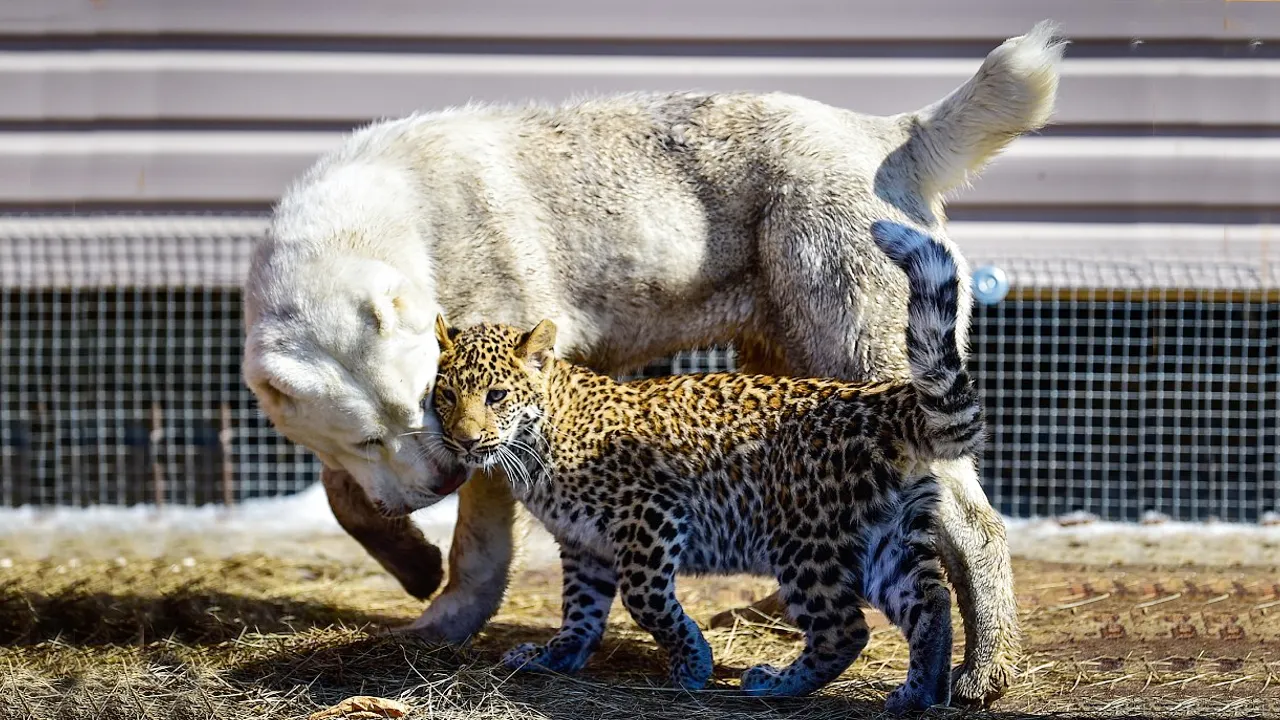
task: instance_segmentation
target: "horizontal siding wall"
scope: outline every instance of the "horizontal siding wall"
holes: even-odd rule
[[[184,203],[213,202],[268,205],[321,154],[342,142],[340,133],[261,131],[110,131],[92,132],[0,132],[0,164],[7,168],[0,178],[0,203]],[[976,184],[956,197],[954,206],[1014,207],[1019,206],[1117,206],[1246,207],[1269,209],[1280,204],[1280,139],[1201,138],[1028,138],[1016,142]]]
[[[980,59],[919,58],[610,56],[503,54],[168,50],[138,51],[108,50],[93,52],[0,52],[0,116],[9,122],[166,121],[303,122],[348,123],[465,103],[473,99],[506,102],[527,100],[558,101],[582,94],[684,89],[776,91],[794,93],[865,113],[888,114],[914,110],[940,98],[974,74]],[[1056,124],[1119,126],[1280,126],[1280,60],[1162,59],[1071,59],[1065,63]]]
[[[289,182],[352,127],[380,118],[480,101],[558,101],[582,95],[637,90],[752,90],[793,92],[859,111],[886,114],[916,109],[943,96],[973,73],[987,50],[1045,17],[1055,19],[1071,39],[1055,124],[1041,136],[1020,140],[972,186],[953,197],[953,215],[970,220],[1095,222],[1100,220],[1200,222],[1268,225],[1280,202],[1280,3],[1194,0],[906,0],[896,3],[739,0],[631,2],[484,0],[476,2],[227,0],[215,3],[188,0],[8,0],[0,12],[0,209],[163,211],[208,208],[264,212]]]
[[[1038,20],[1051,17],[1073,28],[1073,34],[1082,38],[1128,39],[1132,37],[1240,39],[1280,38],[1274,10],[1265,3],[1222,0],[895,0],[886,3],[861,0],[650,0],[644,3],[625,0],[431,0],[218,0],[7,0],[1,16],[8,32],[16,34],[145,34],[490,38],[552,38],[766,40],[988,39],[994,35],[1013,35]]]
[[[1253,520],[1280,503],[1280,359],[1275,218],[1280,211],[1280,3],[1203,0],[608,0],[0,0],[0,329],[0,503],[195,502],[294,491],[315,480],[318,464],[267,427],[239,376],[242,318],[238,286],[269,207],[290,181],[351,129],[370,120],[471,102],[557,101],[584,95],[640,90],[785,91],[863,112],[888,114],[913,110],[938,99],[969,77],[997,43],[1051,17],[1071,40],[1054,126],[1017,143],[950,204],[952,234],[975,266],[994,263],[1007,271],[1014,288],[1004,302],[975,310],[974,363],[994,427],[983,471],[988,494],[1003,512],[1024,516],[1087,509],[1120,520],[1154,508],[1185,519]],[[731,354],[682,353],[658,372],[731,367]]]

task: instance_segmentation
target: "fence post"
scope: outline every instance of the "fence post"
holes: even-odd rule
[[[162,413],[159,402],[153,402],[151,416],[152,426],[149,438],[153,471],[154,493],[155,503],[158,511],[164,504],[165,486],[164,466],[159,457],[160,444],[163,439]]]
[[[232,444],[233,434],[230,408],[228,403],[222,402],[220,409],[220,424],[219,441],[222,458],[222,490],[223,502],[227,509],[231,508],[234,498],[234,468],[232,456]]]

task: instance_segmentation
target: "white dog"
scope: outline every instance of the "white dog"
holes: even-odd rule
[[[924,110],[890,117],[867,116],[785,94],[703,94],[627,95],[555,107],[472,107],[383,122],[357,132],[287,192],[253,261],[247,284],[245,377],[277,429],[321,458],[331,502],[340,522],[414,593],[428,597],[440,583],[440,556],[402,517],[456,490],[466,478],[459,469],[430,455],[425,437],[439,428],[426,406],[438,355],[432,320],[441,312],[462,326],[483,320],[527,326],[552,317],[559,328],[558,353],[608,373],[624,371],[673,351],[733,342],[745,370],[866,380],[907,377],[903,343],[907,293],[904,275],[874,246],[867,229],[875,219],[902,221],[943,233],[943,194],[957,186],[1017,137],[1045,125],[1053,108],[1063,43],[1043,24],[993,50],[971,80]],[[934,468],[950,491],[942,512],[944,556],[966,620],[966,659],[956,675],[956,699],[982,702],[1002,693],[1019,643],[1004,527],[979,486],[972,460]],[[511,558],[513,504],[501,483],[478,476],[462,487],[448,586],[416,625],[424,633],[459,642],[481,628],[502,600]]]

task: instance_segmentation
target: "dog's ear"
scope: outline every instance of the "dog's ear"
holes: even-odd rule
[[[356,260],[335,269],[336,273],[344,277],[347,283],[364,295],[361,301],[361,308],[372,320],[372,324],[380,336],[389,337],[403,326],[415,333],[421,332],[431,320],[427,307],[415,300],[415,287],[399,269],[382,261]]]
[[[435,327],[436,337],[442,353],[451,351],[453,348],[453,341],[459,331],[457,328],[450,327],[442,314],[437,314],[436,318]]]
[[[384,295],[372,297],[369,302],[369,309],[373,316],[379,334],[385,337],[389,336],[402,324],[413,328],[414,305],[407,293],[402,292],[398,287]]]
[[[301,410],[300,404],[307,398],[314,398],[322,394],[326,385],[324,373],[319,371],[311,364],[284,353],[272,351],[260,352],[255,349],[247,358],[242,369],[245,382],[258,399],[261,407],[274,423],[281,420],[288,421]],[[255,338],[251,337],[248,342],[254,342]]]
[[[255,391],[260,401],[270,409],[286,417],[292,416],[295,410],[293,397],[284,390],[277,379],[271,378],[254,383],[250,385],[251,390]]]
[[[523,359],[533,370],[541,370],[554,355],[554,347],[556,339],[557,329],[554,323],[548,319],[544,319],[528,333],[523,338],[517,347],[515,353],[517,357]]]

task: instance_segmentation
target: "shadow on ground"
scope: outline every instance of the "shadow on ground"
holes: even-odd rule
[[[786,700],[759,700],[741,696],[722,680],[737,676],[738,670],[717,667],[717,679],[709,690],[692,693],[665,687],[666,661],[652,646],[624,636],[606,641],[586,669],[574,676],[511,672],[500,665],[501,654],[517,643],[547,640],[548,628],[496,623],[472,645],[461,649],[436,647],[410,636],[386,634],[339,643],[301,647],[239,666],[224,676],[233,685],[286,693],[305,687],[305,699],[318,707],[332,705],[351,695],[364,694],[393,698],[410,696],[416,706],[430,707],[432,716],[501,718],[544,717],[554,720],[582,720],[588,718],[654,718],[662,720],[741,717],[870,718],[882,714],[882,700],[832,695]]]
[[[382,627],[395,619],[298,599],[256,598],[199,588],[162,595],[121,595],[71,590],[53,596],[0,590],[0,644],[13,646],[32,645],[53,641],[74,646],[141,645],[159,640],[170,640],[189,645],[207,645],[231,640],[250,632],[260,634],[288,633],[322,626]]]
[[[162,640],[193,646],[211,645],[249,634],[296,633],[310,628],[379,626],[404,620],[367,610],[371,594],[361,588],[362,576],[335,564],[289,566],[260,556],[217,561],[104,563],[84,564],[25,563],[0,574],[0,646],[31,646],[54,641],[64,647],[139,646]]]

